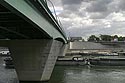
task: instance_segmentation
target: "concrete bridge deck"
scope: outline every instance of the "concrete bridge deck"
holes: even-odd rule
[[[0,3],[1,4],[0,7],[0,38],[3,39],[59,39],[65,42],[66,43],[67,41],[65,33],[62,28],[57,21],[53,16],[47,6],[45,2],[41,0],[1,0]]]

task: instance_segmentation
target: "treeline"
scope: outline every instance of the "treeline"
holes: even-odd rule
[[[102,41],[125,41],[125,37],[116,35],[113,36],[109,35],[101,35],[98,37],[94,35],[90,35],[92,36],[88,36],[90,37],[86,40],[91,41],[93,42],[94,40],[95,42]]]

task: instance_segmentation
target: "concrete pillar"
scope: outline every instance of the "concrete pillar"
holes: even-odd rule
[[[12,40],[9,42],[9,46],[10,52],[11,52],[15,67],[18,77],[19,80],[22,81],[47,81],[49,80],[53,69],[58,55],[59,55],[59,53],[63,46],[63,43],[55,40],[44,39],[42,40]]]
[[[68,44],[64,44],[61,48],[59,55],[60,54],[59,56],[65,56],[66,53],[68,48]]]

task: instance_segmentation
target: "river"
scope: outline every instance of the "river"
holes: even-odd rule
[[[50,80],[51,81],[45,83],[125,83],[125,67],[98,67],[100,66],[96,67],[82,66],[55,66],[55,67]],[[2,59],[0,59],[0,83],[18,83],[18,81],[15,70],[13,69],[5,69],[3,63]]]
[[[125,83],[125,67],[90,67],[74,66],[56,66],[53,73],[51,78],[49,82],[50,83]]]

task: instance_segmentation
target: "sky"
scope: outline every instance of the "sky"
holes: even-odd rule
[[[125,0],[51,0],[53,3],[54,4],[56,13],[61,22],[64,29],[67,35],[68,36],[73,37],[82,37],[86,39],[87,38],[91,35],[94,35],[99,36],[100,34],[113,35],[125,36]],[[53,13],[53,11],[54,11],[52,6],[49,1],[48,3],[49,7]]]

